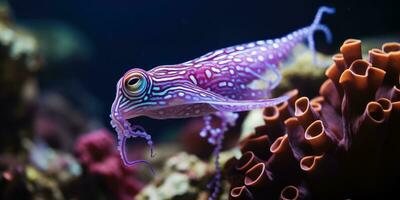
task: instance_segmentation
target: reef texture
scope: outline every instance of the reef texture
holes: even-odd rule
[[[399,132],[400,128],[400,43],[385,43],[381,49],[370,49],[368,60],[362,60],[360,40],[350,39],[345,41],[340,49],[341,53],[333,56],[333,63],[326,71],[327,80],[321,85],[319,92],[320,96],[312,99],[305,97],[299,97],[298,91],[294,90],[288,93],[292,97],[287,101],[277,106],[264,108],[264,125],[256,128],[254,133],[242,140],[240,144],[242,155],[240,159],[232,158],[225,164],[224,175],[231,186],[229,194],[231,199],[344,199],[377,198],[394,192],[395,185],[400,176],[400,145],[397,144],[400,138]]]
[[[162,171],[157,175],[156,179],[146,186],[135,198],[137,200],[168,200],[173,199],[190,200],[194,199],[201,200],[207,199],[209,194],[206,186],[212,175],[214,173],[213,166],[201,160],[196,156],[185,153],[180,153],[167,160]]]
[[[109,199],[114,199],[127,200],[132,198],[144,185],[134,177],[135,169],[124,166],[115,147],[115,141],[112,137],[110,132],[105,129],[101,129],[82,136],[76,141],[75,150],[78,158],[81,163],[84,170],[84,173],[80,179],[78,188],[81,188],[81,194],[76,195],[84,199],[97,199],[105,196]],[[93,183],[89,186],[85,186],[86,183]]]
[[[318,95],[318,89],[325,79],[324,74],[325,68],[322,66],[327,66],[330,61],[330,56],[325,55],[319,52],[315,52],[318,62],[314,64],[313,57],[314,53],[309,48],[304,45],[300,45],[294,49],[293,55],[296,55],[286,63],[283,63],[282,67],[281,72],[282,79],[277,88],[272,91],[273,95],[277,96],[291,89],[296,88],[302,95],[307,96],[314,96]]]
[[[17,152],[21,150],[21,138],[31,135],[31,127],[35,96],[37,95],[36,74],[41,66],[41,61],[37,53],[37,44],[35,39],[29,32],[14,24],[11,17],[11,12],[5,3],[0,3],[0,103],[0,111],[1,109],[0,121],[7,126],[0,126],[0,151],[13,152]]]

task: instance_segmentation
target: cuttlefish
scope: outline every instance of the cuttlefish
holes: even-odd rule
[[[153,142],[150,135],[140,125],[133,125],[127,120],[141,116],[145,116],[156,119],[184,118],[204,116],[205,122],[204,128],[200,131],[201,137],[208,137],[208,141],[215,145],[215,149],[217,173],[215,179],[220,180],[220,168],[218,164],[218,157],[224,132],[228,129],[228,125],[234,125],[238,116],[237,112],[246,111],[275,105],[287,100],[288,96],[282,96],[275,98],[268,98],[272,90],[279,84],[281,77],[279,70],[279,63],[286,60],[295,46],[307,40],[310,49],[315,52],[313,36],[314,32],[321,31],[325,34],[327,41],[331,41],[331,34],[328,27],[320,23],[323,13],[334,14],[334,8],[320,7],[312,24],[297,30],[283,37],[276,39],[262,40],[229,47],[210,52],[198,58],[179,64],[158,66],[148,71],[138,68],[129,69],[119,80],[116,87],[116,96],[111,109],[111,123],[118,134],[120,155],[125,165],[130,166],[140,163],[149,163],[145,160],[139,160],[129,161],[126,155],[126,139],[140,137],[145,139],[151,148],[151,155],[153,155]],[[211,115],[221,118],[221,127],[212,127],[210,123]],[[254,81],[260,81],[264,84],[262,88],[255,88],[251,86]],[[219,182],[214,180],[215,190],[211,197],[217,195],[219,188]]]

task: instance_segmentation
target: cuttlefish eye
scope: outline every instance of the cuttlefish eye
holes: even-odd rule
[[[142,97],[149,88],[150,84],[148,80],[146,75],[142,72],[132,72],[127,74],[126,74],[123,81],[123,90],[126,95],[127,96],[132,99],[133,98],[138,98]]]
[[[141,80],[140,78],[135,77],[131,77],[131,78],[127,80],[126,85],[127,89],[130,91],[134,92],[138,89],[140,88]]]

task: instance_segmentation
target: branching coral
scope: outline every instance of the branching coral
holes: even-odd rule
[[[299,97],[297,90],[289,92],[291,98],[286,102],[274,107],[268,107],[263,110],[265,125],[256,128],[254,133],[243,140],[240,144],[240,148],[243,154],[239,160],[233,158],[226,163],[224,169],[225,175],[231,185],[230,199],[265,199],[269,197],[273,199],[335,199],[376,197],[393,191],[395,180],[400,177],[398,156],[400,152],[400,147],[395,144],[399,141],[400,99],[400,43],[385,43],[381,49],[373,49],[369,51],[369,60],[362,60],[360,40],[350,39],[345,41],[340,49],[341,53],[333,56],[333,63],[326,71],[327,80],[320,87],[319,96],[310,100],[306,97]]]

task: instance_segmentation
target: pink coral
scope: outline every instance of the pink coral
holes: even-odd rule
[[[89,175],[96,176],[104,178],[105,184],[114,194],[119,199],[132,199],[140,190],[143,186],[142,183],[134,178],[135,171],[131,168],[124,166],[115,147],[115,141],[108,130],[104,129],[100,129],[80,137],[77,141],[75,146],[75,150],[78,158]]]

